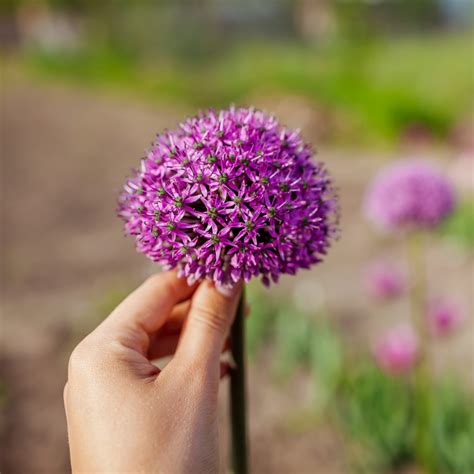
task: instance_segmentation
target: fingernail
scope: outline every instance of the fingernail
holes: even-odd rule
[[[227,298],[231,299],[235,297],[241,290],[242,284],[239,280],[235,285],[231,286],[223,285],[216,284],[215,287],[218,292]]]

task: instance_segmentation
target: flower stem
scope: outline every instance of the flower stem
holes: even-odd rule
[[[410,269],[410,304],[411,318],[419,340],[420,352],[420,357],[419,364],[423,367],[423,371],[427,371],[428,356],[429,336],[425,320],[426,288],[426,277],[425,260],[423,244],[423,235],[418,232],[413,232],[408,237],[408,258]]]
[[[416,453],[419,461],[426,466],[432,464],[432,456],[430,439],[432,416],[431,397],[429,385],[431,380],[430,359],[430,337],[425,320],[426,288],[426,276],[423,235],[414,231],[408,238],[408,257],[411,275],[410,300],[412,322],[416,330],[420,349],[419,360],[414,374],[415,432]]]
[[[245,399],[246,395],[245,384],[245,366],[244,343],[244,303],[245,297],[243,289],[237,310],[236,316],[230,331],[231,349],[233,359],[235,364],[230,373],[230,401],[231,435],[232,459],[233,474],[244,474],[248,473],[247,460],[246,406]]]

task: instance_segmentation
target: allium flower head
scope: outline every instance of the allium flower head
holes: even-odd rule
[[[381,171],[368,190],[365,201],[365,210],[369,218],[378,226],[389,230],[417,228],[432,228],[439,224],[454,209],[454,192],[450,184],[439,171],[427,162],[419,161],[401,161],[393,164]]]
[[[379,261],[370,265],[367,269],[365,275],[365,284],[368,294],[373,298],[380,300],[392,299],[402,295],[406,288],[406,280],[403,271],[397,266],[389,262]]]
[[[427,311],[427,319],[429,327],[432,333],[437,336],[443,336],[451,333],[461,324],[464,319],[464,315],[461,310],[461,309],[457,303],[451,300],[438,298],[433,300],[428,304]]]
[[[406,372],[412,368],[416,362],[418,357],[418,341],[415,333],[411,327],[407,325],[403,325],[391,329],[378,340],[374,348],[374,355],[377,363],[381,369],[385,372],[393,375],[397,375]]]
[[[135,237],[137,249],[166,268],[177,268],[191,282],[207,277],[222,285],[230,285],[242,278],[248,281],[253,276],[261,275],[265,284],[283,273],[294,274],[297,270],[318,262],[326,252],[337,227],[337,205],[330,179],[322,164],[311,161],[311,150],[302,140],[297,132],[281,127],[275,119],[258,110],[232,107],[218,112],[211,110],[186,120],[174,130],[158,134],[134,176],[128,180],[119,199],[119,214],[125,223],[125,232]]]

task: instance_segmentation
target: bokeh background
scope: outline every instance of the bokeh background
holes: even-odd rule
[[[157,268],[135,252],[131,240],[125,238],[115,213],[117,192],[157,132],[202,108],[251,104],[277,115],[284,124],[299,128],[332,173],[340,195],[342,232],[323,265],[288,278],[267,291],[253,284],[249,296],[253,312],[247,323],[249,350],[249,408],[252,469],[256,473],[438,472],[473,473],[474,417],[472,408],[474,349],[473,308],[474,272],[473,162],[474,151],[473,6],[472,0],[177,0],[171,1],[5,0],[0,3],[2,152],[2,344],[0,358],[0,470],[4,473],[68,472],[69,465],[62,397],[69,351],[133,288]],[[413,417],[403,403],[406,378],[384,376],[370,360],[374,339],[386,326],[408,320],[408,300],[403,297],[389,303],[374,302],[364,289],[364,273],[372,261],[382,258],[406,265],[403,238],[378,234],[367,222],[361,210],[364,191],[375,173],[394,159],[417,156],[433,161],[455,186],[459,204],[453,216],[431,234],[426,248],[429,291],[455,300],[465,316],[461,330],[432,344],[432,371],[444,390],[431,381],[428,390],[445,393],[433,443],[439,458],[429,461],[409,444],[399,421]],[[226,392],[222,393],[223,467],[227,450]]]

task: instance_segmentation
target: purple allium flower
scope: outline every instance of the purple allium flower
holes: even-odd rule
[[[389,374],[396,375],[406,372],[412,368],[416,362],[418,357],[418,342],[416,334],[410,326],[406,325],[402,325],[391,329],[383,335],[377,342],[374,348],[374,357],[381,370]]]
[[[159,134],[133,177],[128,180],[119,199],[119,214],[125,223],[125,232],[135,237],[137,249],[166,268],[178,267],[180,275],[187,276],[189,283],[205,277],[223,285],[230,285],[242,278],[246,281],[259,274],[266,285],[283,273],[293,274],[299,269],[320,262],[337,230],[337,205],[330,178],[322,164],[311,161],[311,150],[302,140],[298,132],[281,127],[275,119],[258,110],[232,107],[218,112],[211,110],[183,122],[174,130]]]
[[[406,288],[406,279],[402,270],[397,266],[388,262],[380,261],[372,264],[367,268],[365,276],[365,284],[367,292],[374,299],[382,300],[393,299],[403,294]]]
[[[461,324],[464,319],[464,315],[461,310],[458,304],[452,300],[438,298],[429,302],[427,309],[427,319],[429,327],[432,333],[437,336],[444,336],[451,333]]]
[[[436,226],[453,210],[455,201],[453,189],[443,174],[427,162],[406,160],[394,163],[381,171],[370,187],[365,199],[365,210],[369,218],[376,224],[381,227],[389,230],[417,228],[431,228]]]

